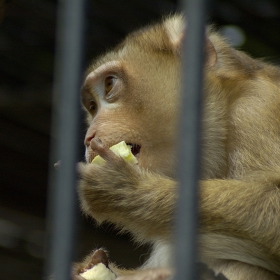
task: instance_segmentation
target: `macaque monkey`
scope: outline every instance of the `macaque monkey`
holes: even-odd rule
[[[153,249],[149,259],[141,268],[134,271],[123,270],[109,262],[109,266],[119,279],[169,279],[174,275],[173,252],[174,212],[176,207],[178,182],[176,181],[177,147],[181,81],[184,77],[181,72],[181,48],[183,37],[187,29],[182,16],[176,15],[166,18],[161,22],[131,34],[113,50],[95,60],[87,70],[82,88],[82,103],[87,112],[88,129],[85,137],[86,163],[80,163],[79,168],[80,179],[78,189],[82,210],[100,223],[105,221],[115,224],[120,230],[131,232],[137,242],[153,244]],[[280,279],[280,73],[279,68],[259,60],[253,59],[244,53],[230,47],[226,40],[209,28],[206,33],[205,48],[202,150],[202,167],[199,185],[199,234],[198,238],[199,254],[198,261],[206,264],[217,274],[221,273],[229,280],[249,280]],[[132,146],[132,151],[138,160],[138,165],[130,165],[112,152],[109,147],[123,140]],[[74,264],[72,279],[83,279],[78,272],[94,264],[91,254],[81,263]],[[107,161],[103,167],[90,163],[97,154]]]

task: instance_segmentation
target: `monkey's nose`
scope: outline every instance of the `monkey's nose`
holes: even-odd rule
[[[89,134],[87,134],[84,141],[84,145],[88,147],[89,145],[90,147],[90,143],[93,138],[95,138],[95,133],[91,134],[87,135]]]

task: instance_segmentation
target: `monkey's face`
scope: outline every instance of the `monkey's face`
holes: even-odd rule
[[[161,52],[142,48],[133,44],[124,46],[108,54],[96,62],[88,71],[82,90],[82,102],[88,113],[88,122],[89,126],[85,137],[86,155],[87,162],[91,162],[96,153],[91,147],[90,143],[93,138],[97,137],[108,147],[113,145],[123,140],[128,144],[132,145],[132,151],[137,158],[140,167],[170,176],[174,176],[174,163],[176,155],[176,144],[179,83],[179,65],[178,58],[171,52]]]

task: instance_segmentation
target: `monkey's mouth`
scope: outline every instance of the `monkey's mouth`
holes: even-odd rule
[[[132,154],[136,157],[138,157],[140,152],[141,146],[137,144],[127,143],[126,144],[130,146],[131,146],[131,150]]]

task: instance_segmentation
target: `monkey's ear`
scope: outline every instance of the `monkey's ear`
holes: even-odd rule
[[[184,37],[186,30],[186,21],[184,17],[184,16],[179,14],[179,15],[172,16],[165,19],[164,23],[164,27],[173,51],[177,53],[181,53],[181,49]],[[211,67],[215,65],[217,61],[217,55],[216,50],[213,44],[206,34],[205,43],[205,50],[206,62],[205,60],[206,67]]]
[[[170,43],[171,44],[171,48],[176,52],[180,52],[186,28],[186,23],[184,18],[183,15],[177,15],[166,18],[164,22],[164,27]]]
[[[217,61],[217,53],[215,48],[214,45],[210,39],[206,36],[205,45],[205,66],[207,67],[211,67],[215,65],[216,65]]]

